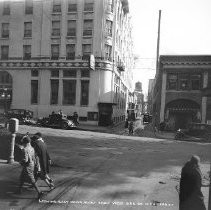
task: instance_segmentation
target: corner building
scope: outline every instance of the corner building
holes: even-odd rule
[[[204,94],[204,90],[209,89],[211,84],[211,55],[161,55],[159,62],[159,71],[157,76],[153,93],[154,93],[153,100],[153,115],[156,125],[158,126],[160,122],[166,122],[166,129],[171,130],[176,130],[180,128],[187,129],[190,123],[194,123],[211,124],[211,98]]]
[[[0,109],[2,113],[5,109],[14,108],[28,109],[34,112],[34,117],[41,117],[48,116],[51,112],[61,110],[67,115],[71,115],[76,111],[79,116],[79,121],[84,123],[98,125],[107,125],[118,123],[124,121],[126,113],[129,93],[132,92],[132,88],[133,76],[132,71],[134,63],[132,50],[133,46],[131,35],[131,29],[128,0],[33,0],[15,1],[0,1]],[[94,66],[90,69],[90,64],[94,62]]]

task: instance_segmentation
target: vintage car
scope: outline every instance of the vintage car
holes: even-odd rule
[[[18,119],[20,124],[31,124],[31,121],[33,117],[33,112],[29,110],[21,109],[10,109],[8,110],[7,110],[4,114],[7,119],[15,118]]]
[[[71,120],[70,121],[67,117],[67,115],[61,114],[53,114],[49,115],[49,117],[45,117],[41,119],[38,119],[37,124],[39,126],[47,127],[60,128],[64,129],[68,129],[72,128],[70,129],[76,128],[76,127],[75,123]]]

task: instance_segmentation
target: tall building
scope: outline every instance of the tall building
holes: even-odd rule
[[[132,71],[134,63],[132,50],[133,46],[131,35],[131,29],[128,0],[28,0],[13,1],[0,1],[0,108],[1,110],[11,108],[19,108],[28,109],[34,112],[34,117],[41,117],[46,116],[52,112],[60,110],[69,115],[76,111],[79,116],[79,121],[86,123],[98,125],[107,125],[124,121],[127,108],[128,93],[132,91],[133,75]]]
[[[160,57],[159,68],[159,72],[157,76],[155,85],[154,89],[153,104],[153,118],[155,119],[155,123],[158,124],[165,121],[168,129],[172,130],[176,130],[179,128],[188,128],[189,123],[201,123],[203,124],[211,122],[211,100],[209,91],[211,82],[211,56],[209,55],[205,56],[201,55],[164,55]]]

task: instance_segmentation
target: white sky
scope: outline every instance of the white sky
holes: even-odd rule
[[[139,61],[137,61],[134,73],[135,82],[140,81],[142,82],[143,90],[146,94],[148,86],[148,79],[153,78],[155,73],[157,39],[158,23],[159,10],[162,10],[161,19],[160,48],[160,54],[207,54],[211,55],[211,0],[129,0],[130,13],[132,17],[134,45],[135,54],[139,56]]]

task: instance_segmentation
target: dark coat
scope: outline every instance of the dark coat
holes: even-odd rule
[[[49,164],[50,157],[48,153],[46,144],[41,140],[35,140],[33,143],[34,148],[36,153],[39,158],[41,171],[42,174],[45,175],[49,173],[49,169],[50,163]]]
[[[180,202],[179,207],[180,205],[179,210],[206,210],[205,206],[204,201],[203,195],[201,191],[202,181],[202,176],[200,168],[194,165],[189,161],[185,165],[182,169],[181,175],[180,186],[180,191],[179,198]]]

